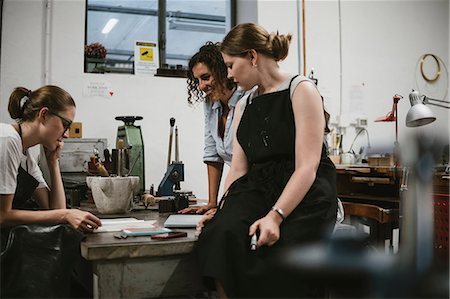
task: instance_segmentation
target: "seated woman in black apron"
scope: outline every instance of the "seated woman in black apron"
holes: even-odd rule
[[[336,220],[336,210],[335,166],[327,156],[323,133],[328,132],[327,117],[320,94],[313,82],[303,76],[295,76],[282,72],[277,63],[287,57],[291,36],[268,32],[258,25],[249,23],[236,25],[226,36],[221,45],[221,51],[230,77],[244,90],[253,90],[245,99],[247,104],[243,113],[236,112],[232,163],[224,186],[225,194],[214,217],[205,224],[199,237],[196,248],[201,272],[209,286],[216,288],[220,297],[275,298],[324,297],[323,291],[290,274],[278,265],[284,250],[323,240],[330,232]]]
[[[10,96],[8,108],[11,117],[18,122],[11,124],[0,123],[0,226],[7,226],[28,223],[61,224],[65,223],[83,232],[91,232],[102,224],[100,220],[91,213],[75,209],[66,209],[66,199],[59,167],[59,157],[64,144],[63,139],[68,137],[68,130],[75,116],[75,103],[71,96],[64,90],[56,86],[46,85],[34,91],[21,87],[16,87]],[[42,143],[45,152],[51,177],[51,188],[47,185],[35,160],[29,152],[29,148]],[[37,204],[39,210],[26,209]]]

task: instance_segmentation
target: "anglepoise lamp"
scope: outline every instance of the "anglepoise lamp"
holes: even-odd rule
[[[411,107],[407,114],[406,119],[406,126],[410,127],[414,127],[421,126],[428,124],[436,120],[436,118],[431,110],[427,105],[431,105],[440,107],[450,109],[450,103],[449,101],[434,99],[427,97],[423,95],[421,96],[418,91],[412,90],[409,96]]]
[[[397,94],[393,96],[393,103],[392,110],[385,116],[380,117],[375,120],[375,122],[395,122],[395,134],[394,153],[394,165],[397,166],[398,161],[397,159],[399,147],[398,138],[398,103],[403,97]]]
[[[408,249],[401,255],[403,264],[413,266],[415,271],[421,274],[429,270],[432,264],[433,256],[433,227],[434,223],[432,186],[433,182],[434,159],[432,152],[432,144],[428,139],[416,136],[416,150],[413,155],[406,155],[410,156],[409,167],[405,167],[406,175],[402,179],[402,183],[400,193],[401,215],[404,215],[401,241],[404,247]],[[435,121],[436,118],[428,105],[432,105],[444,108],[450,109],[450,102],[445,100],[439,100],[420,95],[418,91],[413,90],[409,95],[411,107],[408,112],[406,118],[406,127],[417,127],[426,125]],[[408,191],[408,199],[402,204],[405,195],[405,191]]]

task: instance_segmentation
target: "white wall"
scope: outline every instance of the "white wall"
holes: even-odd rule
[[[83,122],[83,138],[108,138],[110,148],[114,147],[117,128],[120,123],[113,118],[119,115],[141,115],[145,119],[139,122],[142,127],[146,153],[146,186],[158,185],[165,171],[170,117],[176,117],[180,135],[180,158],[185,163],[186,181],[181,185],[185,189],[190,189],[199,197],[206,197],[207,191],[206,169],[202,162],[203,144],[203,114],[201,106],[190,108],[186,102],[186,79],[174,78],[147,77],[113,74],[83,74],[83,54],[85,15],[85,0],[53,0],[51,10],[50,52],[49,71],[45,78],[45,13],[44,0],[4,0],[3,12],[0,93],[0,122],[11,122],[6,108],[9,95],[13,88],[20,85],[34,89],[48,82],[62,86],[74,96],[77,104],[77,121]],[[335,118],[342,109],[344,122],[351,122],[355,116],[365,116],[369,121],[369,129],[372,143],[391,144],[394,139],[394,125],[390,123],[373,123],[374,118],[385,114],[391,107],[393,94],[399,93],[405,97],[399,104],[400,133],[410,129],[404,127],[404,120],[409,105],[407,97],[413,85],[414,70],[419,56],[425,53],[433,53],[442,58],[449,68],[449,0],[395,1],[341,1],[342,37],[342,106],[339,85],[339,32],[338,1],[325,1],[306,1],[307,59],[307,70],[314,67],[327,108]],[[294,36],[288,59],[281,64],[284,69],[293,73],[298,72],[298,51],[297,6],[299,1],[238,0],[238,22],[256,21],[270,31],[291,32]],[[110,98],[83,96],[83,85],[90,81],[105,81],[110,83],[114,95]],[[432,108],[439,119],[427,129],[448,136],[449,110]],[[354,129],[347,129],[347,135],[344,139],[345,150],[353,138]]]
[[[340,112],[341,125],[348,127],[344,139],[344,150],[348,150],[354,135],[354,129],[347,126],[358,117],[368,118],[368,128],[373,145],[392,145],[395,138],[395,123],[374,123],[377,117],[385,115],[392,108],[392,95],[399,94],[404,97],[399,104],[399,129],[400,141],[413,128],[405,128],[405,117],[410,106],[408,96],[412,89],[416,87],[415,80],[416,68],[419,57],[429,52],[438,56],[449,66],[449,0],[416,1],[341,1],[342,69],[342,98],[340,97],[339,78],[340,73],[339,42],[339,28],[338,1],[307,1],[306,15],[307,25],[307,68],[314,67],[319,80],[319,87],[325,98],[325,102],[335,121]],[[449,110],[432,107],[438,121],[421,129],[431,134],[436,133],[448,141],[449,137]],[[362,137],[362,145],[367,142]]]
[[[297,1],[293,0],[289,0],[267,1],[263,0],[258,2],[257,10],[258,14],[258,24],[264,27],[268,32],[275,32],[277,31],[281,34],[291,33],[293,35],[288,57],[280,63],[280,67],[284,70],[291,73],[298,73],[298,49],[297,42],[299,35],[297,25]]]

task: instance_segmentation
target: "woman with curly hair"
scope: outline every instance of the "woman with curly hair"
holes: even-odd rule
[[[207,164],[208,182],[208,205],[197,208],[188,208],[181,211],[181,213],[196,213],[201,214],[215,208],[217,204],[217,199],[224,163],[231,165],[233,130],[233,121],[235,113],[235,109],[244,93],[232,80],[227,78],[227,68],[223,61],[219,45],[208,41],[190,60],[188,70],[188,101],[190,105],[200,102],[204,102],[205,125],[204,136],[204,154],[203,161]]]

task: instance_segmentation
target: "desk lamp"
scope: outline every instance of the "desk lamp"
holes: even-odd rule
[[[392,110],[385,116],[380,117],[375,120],[375,122],[395,122],[395,134],[394,153],[394,166],[396,167],[398,163],[398,154],[399,150],[398,135],[398,103],[403,97],[397,94],[393,96],[393,103]]]
[[[421,96],[418,91],[412,90],[409,96],[411,107],[408,112],[406,118],[406,126],[410,127],[414,127],[421,126],[434,122],[436,118],[430,108],[425,105],[432,105],[444,108],[450,109],[450,102],[445,100],[433,99],[423,95]],[[445,104],[439,104],[443,102]]]
[[[422,145],[417,150],[416,156],[410,157],[410,163],[413,171],[409,174],[409,168],[406,177],[402,180],[401,201],[403,201],[404,191],[408,190],[408,177],[412,175],[409,179],[412,184],[413,188],[409,190],[408,200],[405,202],[405,206],[401,208],[408,217],[405,217],[404,230],[402,243],[408,248],[413,249],[403,255],[403,258],[408,262],[414,261],[414,265],[418,271],[422,271],[431,265],[433,254],[433,225],[434,221],[433,208],[432,183],[432,174],[434,167],[434,162],[433,154],[431,149],[433,146],[427,138],[416,136],[416,143]],[[435,121],[436,118],[431,110],[426,104],[450,109],[450,102],[445,100],[440,100],[429,98],[423,95],[421,96],[418,91],[412,90],[409,96],[411,107],[408,112],[406,118],[406,126],[411,127],[417,127],[426,125]]]

